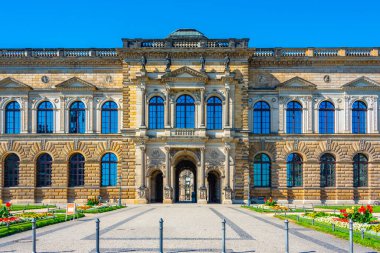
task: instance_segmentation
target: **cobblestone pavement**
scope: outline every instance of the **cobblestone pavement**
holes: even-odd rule
[[[159,219],[164,218],[164,252],[221,252],[221,222],[224,217],[227,223],[226,229],[227,239],[227,252],[238,252],[242,253],[257,252],[284,252],[284,240],[283,221],[243,209],[239,206],[180,204],[173,205],[154,205],[132,206],[116,211],[65,223],[37,229],[37,252],[95,252],[95,217],[100,218],[101,236],[101,252],[158,252]],[[301,252],[305,253],[318,252],[347,252],[348,242],[334,237],[290,224],[290,252]],[[31,237],[31,230],[9,237],[0,239],[0,252],[32,252]],[[373,250],[355,245],[355,252],[376,252]]]

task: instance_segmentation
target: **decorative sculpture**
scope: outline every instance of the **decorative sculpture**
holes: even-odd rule
[[[146,68],[147,60],[145,56],[146,55],[142,55],[140,62],[141,64],[142,70],[145,70]]]
[[[224,58],[225,71],[229,71],[230,69],[230,59],[228,55]]]
[[[200,58],[201,67],[201,71],[204,72],[205,72],[205,57],[204,59],[203,54]]]
[[[165,61],[166,59],[166,72],[170,72],[171,62],[171,58],[169,54],[167,55]]]

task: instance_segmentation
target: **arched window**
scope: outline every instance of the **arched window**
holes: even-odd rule
[[[364,187],[368,186],[368,160],[366,156],[362,154],[358,154],[354,156],[353,170],[354,174],[353,176],[354,182],[354,187]]]
[[[116,103],[112,101],[108,101],[103,104],[102,109],[102,130],[101,130],[103,134],[110,134],[117,133],[118,131],[118,108]]]
[[[6,158],[4,162],[4,187],[13,187],[18,186],[19,182],[19,165],[20,161],[19,157],[15,154],[9,154]]]
[[[44,187],[51,186],[52,166],[52,159],[50,155],[48,154],[43,154],[39,156],[37,162],[37,187]]]
[[[158,96],[154,96],[156,97],[152,97],[149,101],[149,128],[152,129],[163,129],[164,127],[164,99]]]
[[[195,109],[194,100],[191,96],[187,95],[182,95],[177,99],[176,104],[176,128],[194,128],[195,126]]]
[[[259,154],[255,156],[254,161],[254,187],[270,187],[271,183],[271,162],[269,156],[265,154]]]
[[[287,123],[287,133],[290,134],[298,134],[302,133],[302,107],[300,103],[293,101],[288,103],[287,108],[286,115],[287,115],[286,119]]]
[[[40,103],[37,110],[37,133],[53,133],[53,127],[54,129],[53,122],[54,122],[53,115],[53,106],[50,102],[46,101],[41,103]]]
[[[325,154],[321,156],[320,161],[320,186],[323,187],[334,187],[335,185],[335,157],[330,154]]]
[[[71,105],[70,110],[70,127],[69,132],[72,133],[85,133],[86,118],[85,115],[85,105],[81,102],[75,102]]]
[[[101,164],[102,181],[101,185],[104,186],[115,186],[117,183],[117,158],[115,154],[111,153],[107,153],[102,157]]]
[[[367,123],[366,125],[367,111],[367,107],[365,103],[361,101],[355,101],[352,107],[352,132],[358,134],[362,134],[366,133]]]
[[[82,186],[84,185],[84,176],[85,160],[83,155],[79,154],[75,154],[70,157],[69,166],[69,187]]]
[[[220,98],[213,96],[215,97],[210,97],[207,101],[207,129],[214,130],[222,129],[222,102]]]
[[[335,109],[334,105],[330,102],[326,101],[322,101],[319,107],[319,133],[322,134],[333,134],[335,131],[335,116],[334,118],[335,113]]]
[[[288,156],[287,161],[287,186],[290,187],[301,187],[303,183],[302,176],[302,164],[303,164],[301,156],[295,153],[293,153]]]
[[[20,132],[21,122],[20,111],[20,107],[19,103],[15,102],[11,102],[6,106],[5,111],[5,133],[8,134],[19,134]]]
[[[253,133],[260,134],[269,134],[271,126],[270,121],[271,123],[270,116],[270,107],[267,102],[262,101],[256,102],[253,108]]]

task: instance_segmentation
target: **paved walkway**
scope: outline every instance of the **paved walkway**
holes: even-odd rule
[[[221,221],[224,217],[227,222],[227,246],[228,252],[238,252],[242,253],[257,252],[284,252],[284,240],[283,221],[243,209],[238,206],[178,204],[174,205],[153,205],[133,206],[113,212],[97,215],[101,221],[101,252],[158,252],[159,218],[164,218],[164,252],[221,252]],[[72,221],[38,229],[37,252],[94,252],[95,246],[95,217],[87,217],[76,221]],[[290,224],[290,252],[301,252],[305,253],[318,252],[347,252],[348,242],[334,237]],[[0,252],[31,252],[31,230],[15,235],[0,239]],[[374,252],[376,251],[355,245],[355,253],[362,252]]]

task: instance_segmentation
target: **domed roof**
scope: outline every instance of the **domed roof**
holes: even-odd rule
[[[168,37],[169,38],[175,38],[173,39],[180,38],[207,38],[204,34],[195,29],[187,28],[183,29],[178,29],[170,34]]]

